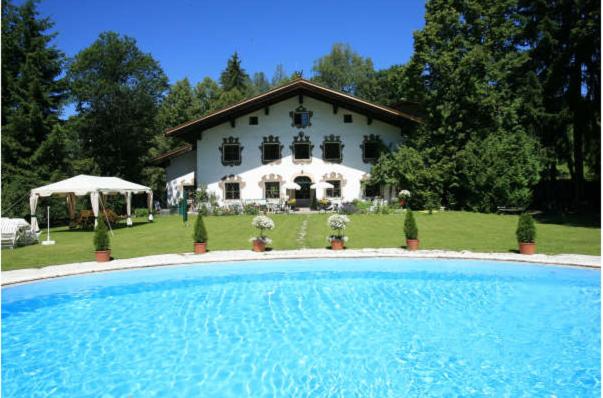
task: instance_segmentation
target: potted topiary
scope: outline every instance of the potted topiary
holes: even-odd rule
[[[404,207],[408,201],[411,195],[409,191],[407,190],[401,190],[398,194],[399,202],[401,207]]]
[[[535,240],[536,234],[536,230],[533,218],[530,214],[524,213],[519,218],[518,224],[516,232],[516,236],[519,244],[519,250],[520,254],[530,255],[535,254],[536,250],[536,245]]]
[[[261,215],[255,217],[252,221],[252,226],[260,231],[259,236],[251,238],[253,245],[252,250],[256,252],[262,252],[266,250],[266,245],[272,243],[271,239],[265,236],[264,233],[265,230],[271,230],[275,228],[273,220],[266,216]]]
[[[103,219],[101,219],[98,223],[95,231],[93,240],[96,252],[95,253],[97,262],[105,262],[110,261],[111,257],[110,242],[110,236],[109,238],[107,227]]]
[[[336,214],[329,217],[328,220],[328,225],[335,233],[331,235],[327,238],[331,245],[331,250],[343,250],[345,242],[349,239],[344,235],[344,231],[350,221],[350,219],[345,215]]]
[[[418,230],[414,217],[413,212],[409,209],[406,213],[404,225],[404,231],[406,239],[406,244],[407,250],[414,251],[419,249]]]
[[[203,217],[199,214],[196,219],[193,236],[194,240],[194,254],[202,254],[206,253],[207,241],[207,232],[204,224]]]

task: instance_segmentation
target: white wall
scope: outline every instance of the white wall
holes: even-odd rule
[[[195,184],[195,178],[196,158],[197,156],[196,151],[191,151],[179,156],[171,159],[165,170],[166,174],[166,184],[167,202],[168,206],[177,206],[179,201],[182,197],[182,186],[184,185]]]
[[[295,177],[302,175],[308,176],[314,182],[325,180],[324,175],[333,172],[341,174],[346,181],[342,188],[342,195],[344,202],[362,197],[361,180],[367,177],[372,164],[363,162],[361,146],[364,135],[374,134],[379,135],[386,146],[393,150],[402,142],[400,127],[387,124],[374,119],[369,126],[367,117],[339,107],[337,114],[333,114],[333,105],[304,96],[303,105],[308,111],[312,111],[311,126],[302,129],[291,126],[292,120],[288,114],[300,105],[297,96],[268,107],[270,113],[266,116],[263,109],[237,118],[234,129],[229,122],[204,131],[201,138],[197,142],[196,165],[196,185],[204,184],[222,200],[224,195],[220,182],[223,177],[233,175],[246,183],[241,189],[241,199],[259,199],[264,198],[263,186],[260,182],[263,176],[273,174],[282,176],[283,182],[293,181]],[[310,138],[313,146],[311,163],[295,164],[292,159],[291,145],[294,138],[301,131]],[[243,148],[241,155],[242,163],[238,166],[222,166],[220,148],[224,138],[237,137]],[[331,134],[340,136],[344,146],[342,151],[343,161],[339,163],[323,162],[321,145],[324,137]],[[260,147],[264,137],[269,135],[278,136],[283,147],[281,160],[266,165],[262,164]],[[249,116],[258,116],[259,125],[249,125]],[[344,114],[352,114],[353,123],[343,123]],[[281,196],[285,196],[285,190],[281,189]],[[320,198],[323,193],[316,193]]]

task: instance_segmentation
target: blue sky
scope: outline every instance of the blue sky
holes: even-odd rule
[[[406,62],[412,54],[413,32],[423,26],[424,0],[372,1],[258,1],[126,0],[43,0],[39,5],[41,15],[50,17],[55,23],[56,45],[70,57],[90,45],[101,32],[111,30],[134,37],[143,51],[151,53],[160,63],[171,82],[187,77],[194,83],[207,76],[217,79],[226,64],[226,60],[235,50],[239,52],[244,67],[250,75],[262,70],[270,79],[277,64],[283,64],[287,73],[302,69],[306,78],[310,75],[314,60],[328,53],[334,42],[347,42],[361,55],[371,57],[377,69]]]

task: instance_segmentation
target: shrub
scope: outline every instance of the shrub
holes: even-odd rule
[[[108,232],[107,226],[103,220],[99,220],[94,235],[93,243],[96,251],[104,251],[110,249],[110,238]]]
[[[518,242],[529,243],[535,242],[536,234],[536,230],[533,218],[530,214],[524,213],[519,218],[516,234]]]
[[[415,221],[413,213],[410,209],[406,213],[404,224],[404,232],[407,240],[414,240],[418,239],[418,228]]]
[[[203,243],[207,242],[207,232],[204,223],[202,215],[198,215],[195,222],[194,229],[193,237],[195,243]]]
[[[257,215],[259,214],[259,210],[258,207],[253,204],[247,204],[244,206],[243,213],[246,215]]]
[[[344,231],[351,220],[345,215],[336,214],[328,217],[327,223],[330,228],[335,231],[335,234],[330,236],[328,239],[330,240],[335,239],[342,240],[346,240],[344,235]]]
[[[142,217],[147,217],[148,215],[148,209],[146,208],[136,208],[134,211],[134,215],[139,218]]]

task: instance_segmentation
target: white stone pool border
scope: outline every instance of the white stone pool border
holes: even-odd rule
[[[481,253],[465,251],[424,250],[412,252],[403,249],[393,248],[383,248],[381,249],[348,249],[344,251],[333,251],[325,249],[282,250],[257,253],[247,250],[219,251],[211,251],[203,255],[195,255],[191,253],[175,254],[167,254],[116,260],[106,263],[98,263],[94,261],[7,271],[1,272],[1,285],[5,286],[53,278],[90,273],[133,269],[151,267],[190,264],[198,264],[258,260],[287,259],[338,258],[432,258],[486,260],[507,261],[547,265],[566,266],[601,269],[601,256],[595,256],[570,254],[550,255],[538,254],[530,256],[521,255],[516,253]]]

